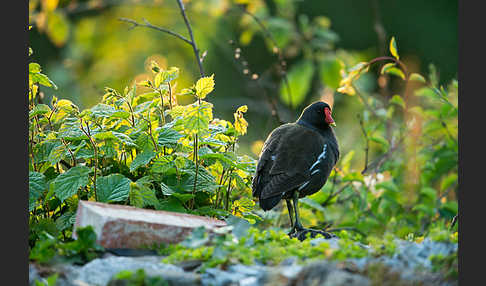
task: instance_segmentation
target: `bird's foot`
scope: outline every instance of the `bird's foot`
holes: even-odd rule
[[[296,231],[296,227],[294,225],[294,228],[293,226],[287,234],[289,237],[292,237],[292,233],[293,235]]]
[[[302,228],[300,229],[296,229],[288,235],[292,238],[297,238],[301,241],[305,240],[307,238],[313,238],[317,236],[319,234],[323,235],[326,239],[330,239],[331,238],[336,237],[336,235],[331,233],[320,230]]]

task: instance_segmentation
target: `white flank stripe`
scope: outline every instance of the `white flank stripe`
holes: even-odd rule
[[[307,181],[307,182],[301,185],[298,189],[298,191],[300,191],[308,185],[310,181]]]
[[[316,169],[318,170],[314,170],[311,174],[311,176],[320,171],[320,169]]]
[[[310,168],[311,171],[313,168],[314,167],[321,162],[321,160],[325,158],[326,154],[327,144],[324,144],[323,152],[319,155],[316,161]]]

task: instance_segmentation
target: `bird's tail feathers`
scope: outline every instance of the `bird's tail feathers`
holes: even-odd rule
[[[265,211],[269,210],[275,207],[279,202],[282,198],[283,194],[278,194],[278,195],[270,197],[263,199],[260,196],[259,203],[261,208]]]

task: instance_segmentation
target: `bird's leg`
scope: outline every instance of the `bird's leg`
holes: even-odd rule
[[[303,227],[301,223],[300,222],[300,217],[299,213],[298,204],[299,192],[297,191],[295,191],[293,195],[293,202],[295,213],[295,222],[292,228],[298,231],[303,229]]]
[[[291,235],[295,230],[295,228],[293,216],[293,212],[294,212],[292,204],[291,199],[286,199],[286,204],[287,206],[290,219],[291,229],[288,235]]]
[[[330,238],[336,235],[334,235],[321,230],[307,229],[303,227],[300,221],[300,218],[298,206],[298,201],[299,195],[298,191],[295,191],[293,197],[293,205],[295,213],[295,220],[291,233],[291,237],[296,237],[301,241],[305,239],[306,237],[306,233],[309,232],[311,233],[311,237],[315,237],[318,234],[322,234],[325,238]]]

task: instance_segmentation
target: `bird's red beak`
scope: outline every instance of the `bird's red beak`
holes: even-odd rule
[[[327,123],[333,126],[337,126],[336,125],[331,115],[331,111],[330,108],[326,107],[324,108],[325,118],[326,123]]]

